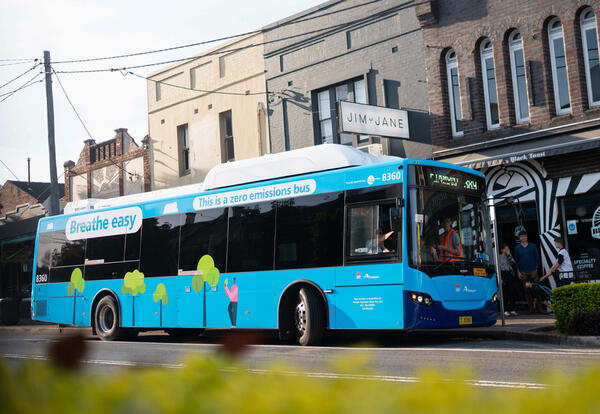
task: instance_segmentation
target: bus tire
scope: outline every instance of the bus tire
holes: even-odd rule
[[[296,305],[294,309],[294,325],[296,332],[297,342],[301,345],[306,346],[319,344],[323,338],[325,327],[324,305],[321,299],[313,289],[307,288],[300,288]]]
[[[112,341],[124,338],[128,336],[127,334],[133,332],[128,332],[120,326],[120,313],[115,297],[108,295],[101,298],[96,307],[94,315],[95,327],[96,333],[101,340],[108,341]]]

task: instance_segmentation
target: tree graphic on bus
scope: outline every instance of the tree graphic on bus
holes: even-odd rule
[[[69,284],[67,286],[67,290],[68,296],[74,296],[73,315],[73,324],[75,324],[76,318],[76,306],[77,292],[83,293],[85,286],[85,281],[83,278],[82,272],[80,268],[76,268],[72,271]]]
[[[132,295],[132,326],[135,326],[135,296],[140,293],[145,293],[146,287],[144,280],[144,274],[136,269],[132,272],[127,272],[125,275],[121,290],[124,295],[128,294],[128,293]]]
[[[168,303],[168,296],[166,292],[166,288],[164,284],[160,282],[157,286],[155,291],[153,295],[153,301],[157,303],[160,302],[160,325],[162,328],[162,307],[167,305]]]
[[[198,273],[193,276],[192,283],[192,288],[197,292],[203,292],[203,326],[206,327],[206,290],[203,285],[207,282],[212,288],[216,288],[218,284],[220,276],[219,270],[215,267],[213,258],[209,255],[205,255],[200,258],[197,267]]]

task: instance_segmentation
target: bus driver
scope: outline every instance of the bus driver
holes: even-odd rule
[[[452,219],[449,217],[444,217],[441,222],[444,231],[440,236],[439,244],[435,247],[431,247],[431,251],[434,257],[435,261],[444,262],[448,261],[453,262],[459,261],[462,256],[462,248],[458,232],[452,228]]]

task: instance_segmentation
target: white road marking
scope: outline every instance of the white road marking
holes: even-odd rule
[[[274,371],[270,370],[248,368],[248,372],[262,375],[276,373],[282,374],[288,376],[299,376],[313,378],[336,379],[406,383],[415,383],[420,382],[419,377],[370,375],[344,374],[321,372]],[[548,385],[539,383],[517,382],[482,380],[467,380],[463,382],[467,385],[482,387],[507,388],[526,389],[545,389]],[[159,367],[173,369],[177,369],[184,368],[186,364],[144,363],[125,361],[98,360],[83,360],[80,362],[87,364],[132,367]],[[49,358],[45,356],[35,355],[7,354],[2,354],[2,357],[9,359],[19,359],[48,360]],[[225,372],[235,372],[239,370],[232,368],[230,369],[221,369]]]

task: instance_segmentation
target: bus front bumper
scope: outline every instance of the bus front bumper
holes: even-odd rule
[[[492,326],[496,323],[498,315],[498,304],[491,301],[485,301],[483,306],[477,309],[467,310],[450,310],[444,307],[442,303],[434,300],[432,305],[428,306],[416,303],[411,299],[409,293],[405,291],[404,298],[404,329],[445,329]]]

